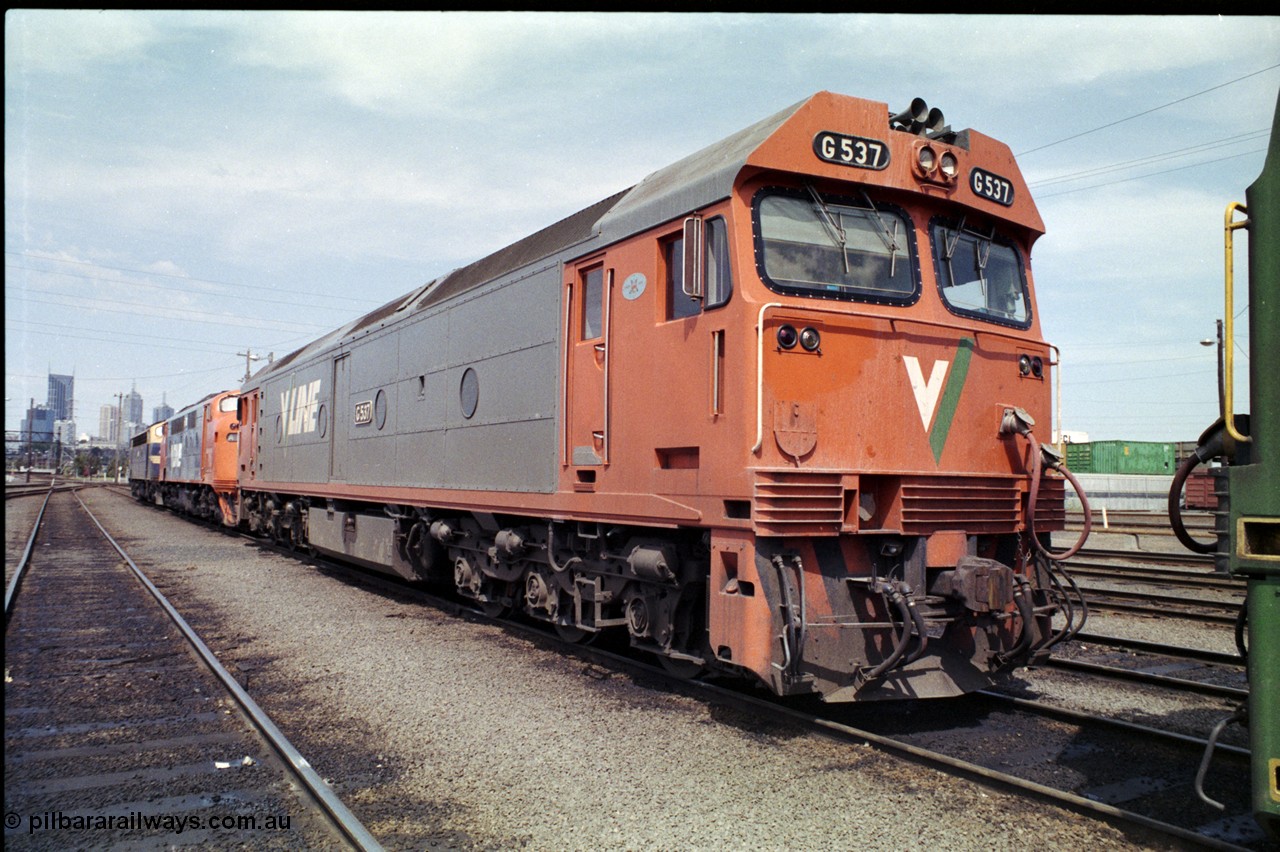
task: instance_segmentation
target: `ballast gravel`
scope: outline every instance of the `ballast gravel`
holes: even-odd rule
[[[452,615],[259,547],[238,537],[198,526],[101,488],[85,493],[86,502],[366,826],[388,849],[545,850],[976,850],[1177,848],[1061,809],[928,769],[868,747],[839,744],[783,724],[758,719],[671,691],[661,684],[593,665],[503,627]]]

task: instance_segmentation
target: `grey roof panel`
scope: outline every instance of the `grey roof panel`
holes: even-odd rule
[[[603,244],[609,244],[728,197],[736,177],[753,151],[810,99],[805,99],[726,138],[646,177],[604,215],[597,224]]]

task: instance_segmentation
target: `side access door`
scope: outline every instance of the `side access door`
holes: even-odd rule
[[[609,361],[612,270],[606,269],[602,258],[596,258],[566,267],[565,332],[566,351],[564,464],[574,469],[574,485],[588,489],[595,483],[598,470],[609,462]]]

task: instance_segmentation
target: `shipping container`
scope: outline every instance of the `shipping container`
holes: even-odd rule
[[[1075,473],[1150,475],[1174,475],[1176,468],[1176,445],[1171,443],[1126,441],[1112,440],[1066,445],[1066,466]]]

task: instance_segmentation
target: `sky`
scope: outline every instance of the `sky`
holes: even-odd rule
[[[45,402],[48,372],[74,374],[77,433],[98,434],[99,409],[136,385],[148,417],[163,398],[176,409],[242,381],[247,356],[282,356],[335,327],[641,180],[646,175],[823,89],[904,108],[917,95],[943,110],[953,128],[974,128],[1011,146],[1047,226],[1031,257],[1043,334],[1062,352],[1062,427],[1095,440],[1192,441],[1217,417],[1216,347],[1201,345],[1223,315],[1223,211],[1260,173],[1280,86],[1280,17],[866,15],[729,13],[406,13],[9,10],[5,16],[5,430],[17,431],[30,399]],[[1237,410],[1246,409],[1248,349],[1245,303],[1237,299]]]

